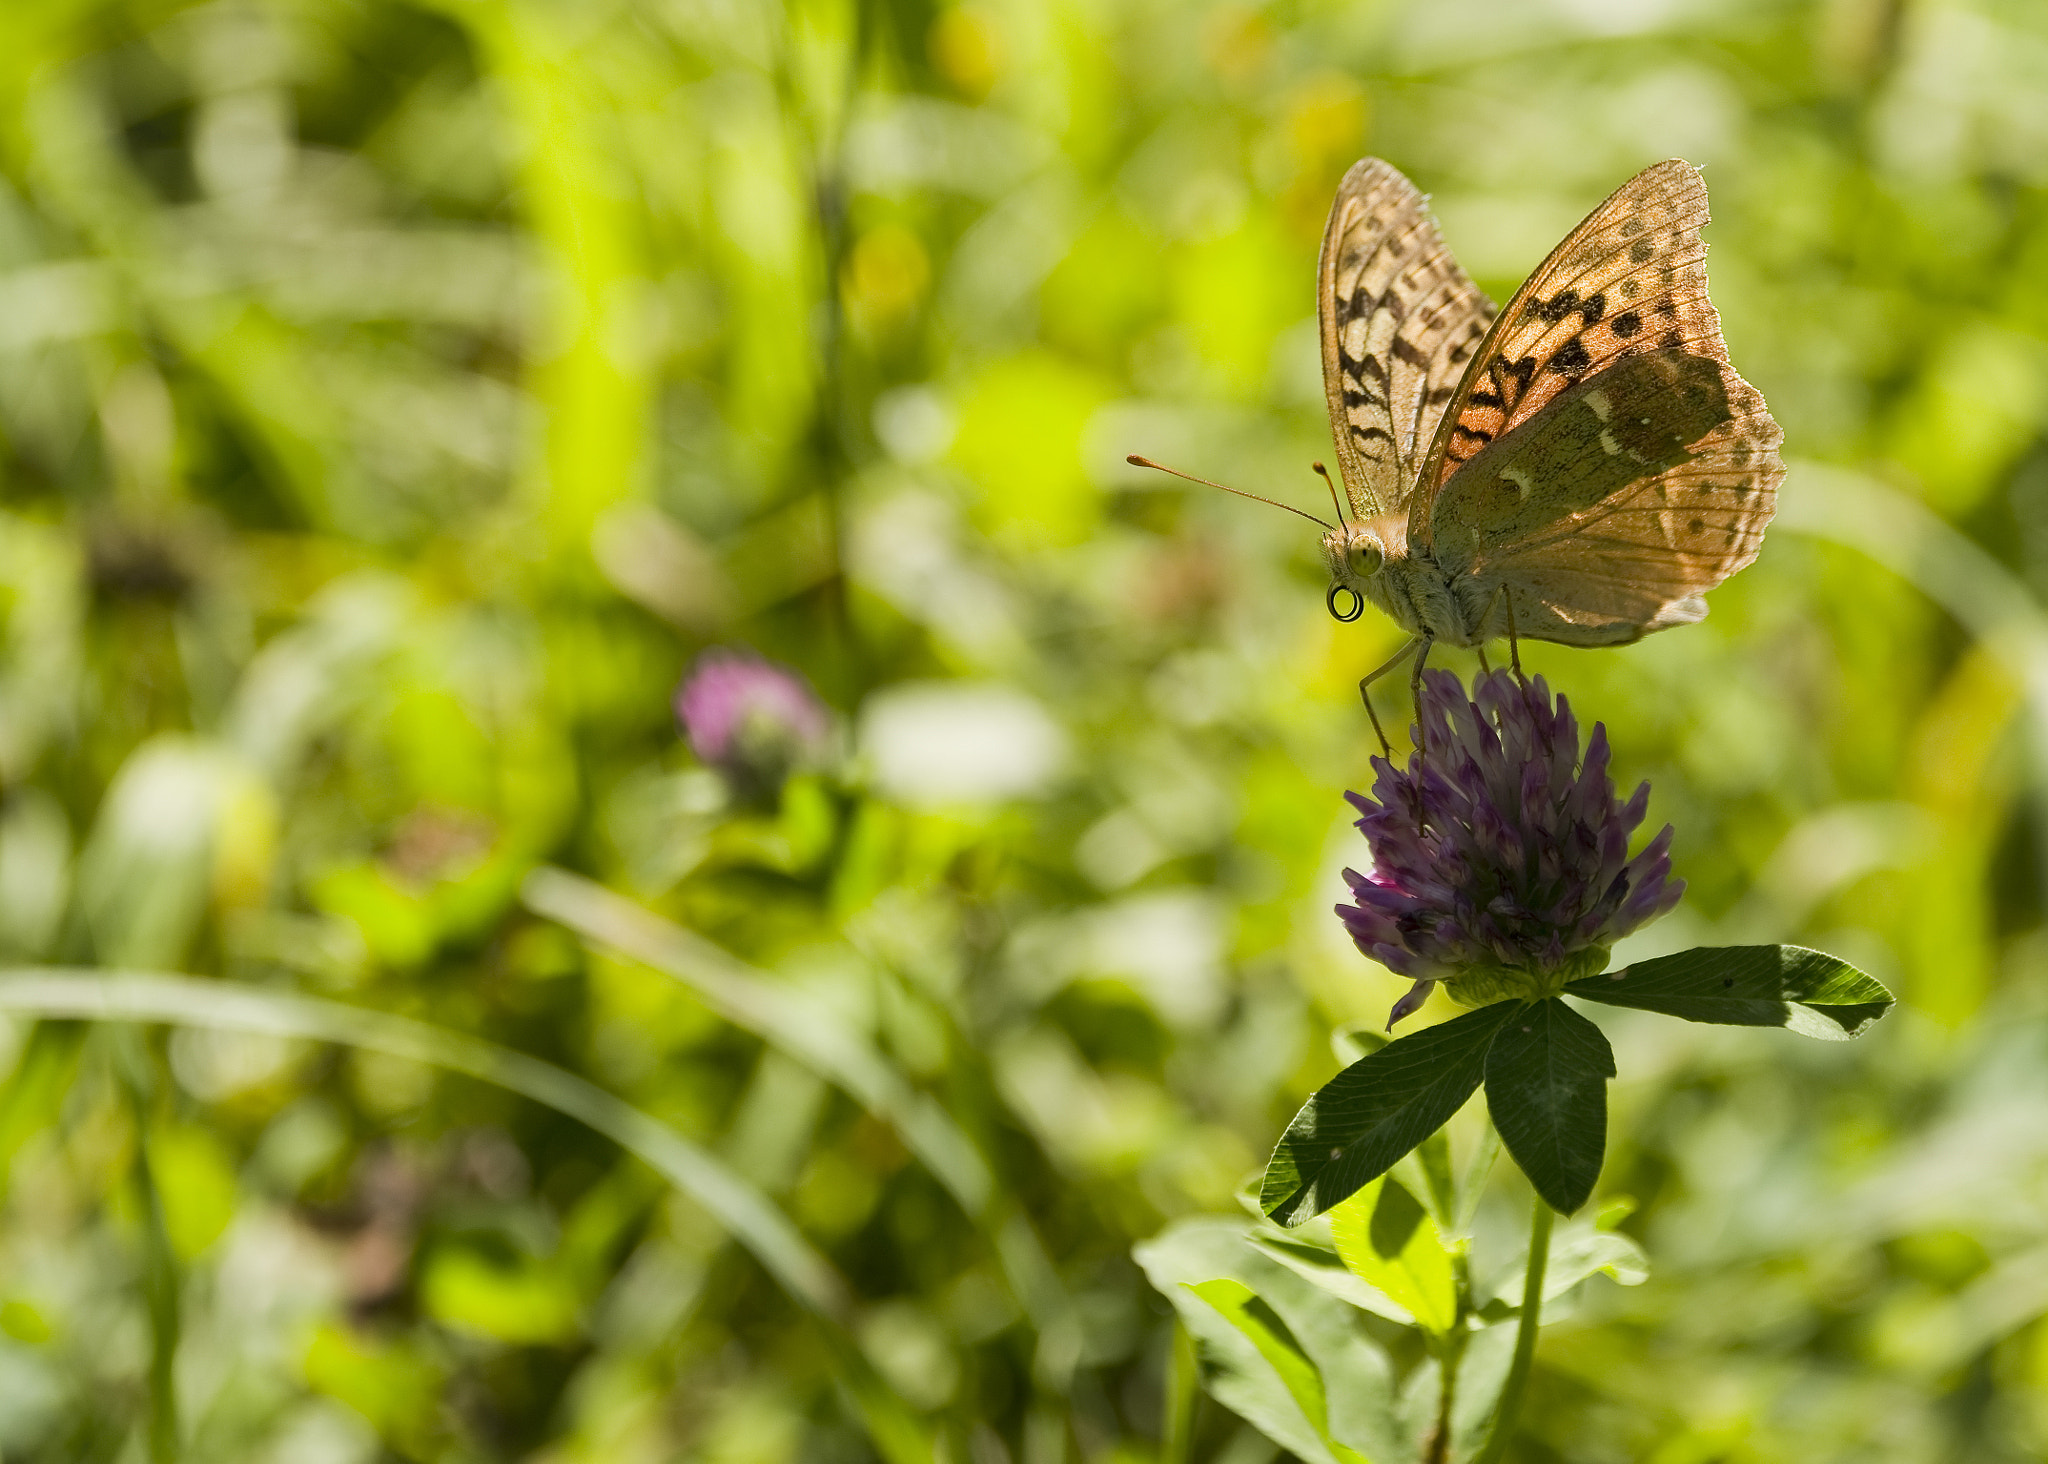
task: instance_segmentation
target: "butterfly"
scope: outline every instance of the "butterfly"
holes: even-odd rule
[[[1361,690],[1412,655],[1415,681],[1434,642],[1476,648],[1505,635],[1582,646],[1616,645],[1705,616],[1704,593],[1755,559],[1782,480],[1781,431],[1759,393],[1733,370],[1707,288],[1700,228],[1708,222],[1707,194],[1697,169],[1675,158],[1644,169],[1593,210],[1549,255],[1499,312],[1455,262],[1416,187],[1388,162],[1366,157],[1343,176],[1325,229],[1317,278],[1324,383],[1349,513],[1320,540],[1332,579],[1325,600],[1333,616],[1348,623],[1370,601],[1412,636],[1404,650],[1361,682]]]
[[[1700,229],[1709,220],[1706,191],[1697,169],[1675,158],[1646,168],[1597,206],[1551,253],[1499,312],[1454,261],[1415,186],[1387,162],[1367,157],[1346,172],[1327,221],[1317,277],[1325,389],[1350,516],[1323,536],[1331,614],[1353,620],[1368,600],[1411,634],[1417,673],[1432,641],[1472,647],[1507,634],[1578,646],[1616,645],[1705,616],[1704,593],[1755,559],[1782,480],[1781,431],[1759,393],[1733,370],[1708,291]]]

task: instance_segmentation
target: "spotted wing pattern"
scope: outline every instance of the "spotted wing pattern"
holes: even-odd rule
[[[1353,510],[1368,519],[1406,506],[1421,458],[1493,316],[1493,305],[1463,272],[1441,240],[1423,197],[1403,175],[1381,160],[1367,157],[1346,173],[1332,207],[1320,255],[1318,296],[1326,392],[1340,466]]]
[[[1515,633],[1571,644],[1612,644],[1705,615],[1702,594],[1756,557],[1782,472],[1776,453],[1780,435],[1759,394],[1718,360],[1671,348],[1631,355],[1560,394],[1531,419],[1477,455],[1447,483],[1436,508],[1434,554],[1470,624],[1495,637],[1508,629],[1502,591],[1512,597]]]
[[[1758,392],[1733,371],[1707,291],[1700,227],[1707,221],[1705,190],[1695,169],[1674,159],[1645,170],[1601,205],[1552,254],[1503,310],[1436,435],[1410,516],[1410,543],[1430,546],[1474,623],[1485,617],[1488,635],[1506,629],[1496,601],[1503,584],[1512,590],[1517,633],[1574,644],[1609,644],[1705,614],[1700,595],[1755,559],[1783,474],[1780,431]]]

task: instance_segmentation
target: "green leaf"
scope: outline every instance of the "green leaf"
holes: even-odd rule
[[[568,1279],[558,1269],[526,1260],[509,1266],[494,1263],[466,1245],[444,1245],[430,1255],[418,1281],[421,1307],[438,1321],[461,1333],[524,1345],[563,1345],[581,1333],[580,1301]]]
[[[1550,1243],[1543,1284],[1544,1320],[1550,1319],[1550,1306],[1596,1274],[1605,1274],[1624,1287],[1642,1284],[1649,1275],[1649,1258],[1632,1238],[1603,1227],[1611,1222],[1603,1205],[1601,1216],[1583,1216],[1557,1226]],[[1519,1317],[1527,1258],[1526,1247],[1507,1268],[1487,1276],[1476,1289],[1481,1302],[1477,1312],[1482,1322],[1492,1325]]]
[[[1301,1416],[1333,1458],[1344,1461],[1363,1460],[1363,1456],[1331,1439],[1328,1430],[1328,1400],[1322,1375],[1283,1319],[1248,1287],[1235,1280],[1219,1279],[1187,1284],[1189,1290],[1202,1299],[1251,1343],[1283,1385]]]
[[[1501,1002],[1396,1040],[1352,1064],[1310,1098],[1290,1124],[1269,1162],[1259,1198],[1264,1212],[1283,1225],[1297,1225],[1339,1203],[1384,1172],[1444,1124],[1462,1106],[1479,1084],[1495,1032],[1516,1006]]]
[[[1414,1325],[1416,1320],[1412,1312],[1350,1269],[1335,1250],[1288,1235],[1252,1230],[1245,1239],[1254,1249],[1325,1291],[1360,1309],[1404,1325]]]
[[[1451,1253],[1444,1244],[1435,1222],[1403,1184],[1385,1176],[1359,1191],[1331,1212],[1332,1231],[1339,1257],[1351,1272],[1404,1307],[1421,1327],[1439,1336],[1447,1335],[1459,1322],[1456,1281]]]
[[[1611,1048],[1598,1028],[1557,998],[1510,1006],[1512,1015],[1502,1023],[1485,1059],[1485,1079],[1488,1110],[1503,1142],[1543,1199],[1560,1213],[1569,1214],[1586,1202],[1601,1169],[1606,1129],[1605,1081],[1616,1073]]]
[[[1448,1129],[1439,1128],[1389,1170],[1425,1206],[1443,1236],[1453,1238],[1463,1233],[1459,1223],[1459,1189]]]
[[[1846,1040],[1860,1035],[1890,1008],[1895,998],[1880,982],[1832,955],[1787,945],[1702,948],[1636,963],[1617,972],[1577,980],[1566,988],[1572,995],[1613,1005],[1656,1011],[1702,1023],[1784,1028],[1824,1040]]]
[[[1454,1461],[1473,1461],[1492,1422],[1512,1361],[1516,1329],[1509,1327],[1486,1327],[1472,1332],[1464,1339],[1457,1374],[1449,1447],[1444,1457]],[[1442,1363],[1438,1357],[1426,1356],[1404,1381],[1401,1401],[1402,1417],[1409,1430],[1425,1438],[1433,1436],[1441,1398]]]
[[[1203,1388],[1270,1439],[1311,1464],[1353,1464],[1417,1458],[1421,1441],[1402,1428],[1395,1417],[1396,1390],[1390,1361],[1358,1325],[1353,1309],[1246,1244],[1246,1223],[1214,1218],[1184,1220],[1134,1248],[1134,1257],[1196,1341]]]

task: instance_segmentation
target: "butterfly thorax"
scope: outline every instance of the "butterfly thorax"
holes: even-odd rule
[[[1476,643],[1473,632],[1453,593],[1447,576],[1425,549],[1411,552],[1405,515],[1387,514],[1366,522],[1355,522],[1327,533],[1321,543],[1335,583],[1353,591],[1394,620],[1403,630],[1462,646]]]

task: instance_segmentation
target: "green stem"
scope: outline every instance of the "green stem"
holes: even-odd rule
[[[168,1236],[161,1191],[155,1179],[151,1151],[151,1078],[140,1034],[130,1027],[114,1033],[115,1062],[128,1095],[135,1132],[134,1179],[141,1231],[141,1288],[150,1330],[146,1440],[150,1464],[176,1464],[181,1452],[175,1383],[181,1327],[179,1266]]]
[[[1425,1464],[1448,1464],[1453,1433],[1453,1417],[1457,1396],[1457,1382],[1464,1351],[1464,1333],[1445,1340],[1446,1344],[1439,1355],[1440,1383],[1437,1419],[1425,1458]]]
[[[1176,1321],[1164,1411],[1160,1464],[1188,1464],[1192,1457],[1194,1422],[1199,1399],[1198,1364],[1193,1338],[1183,1325]]]
[[[1545,1275],[1554,1214],[1548,1204],[1538,1196],[1534,1202],[1529,1255],[1514,1353],[1488,1437],[1473,1464],[1497,1464],[1504,1455],[1513,1432],[1533,1358],[1539,1325]]]

